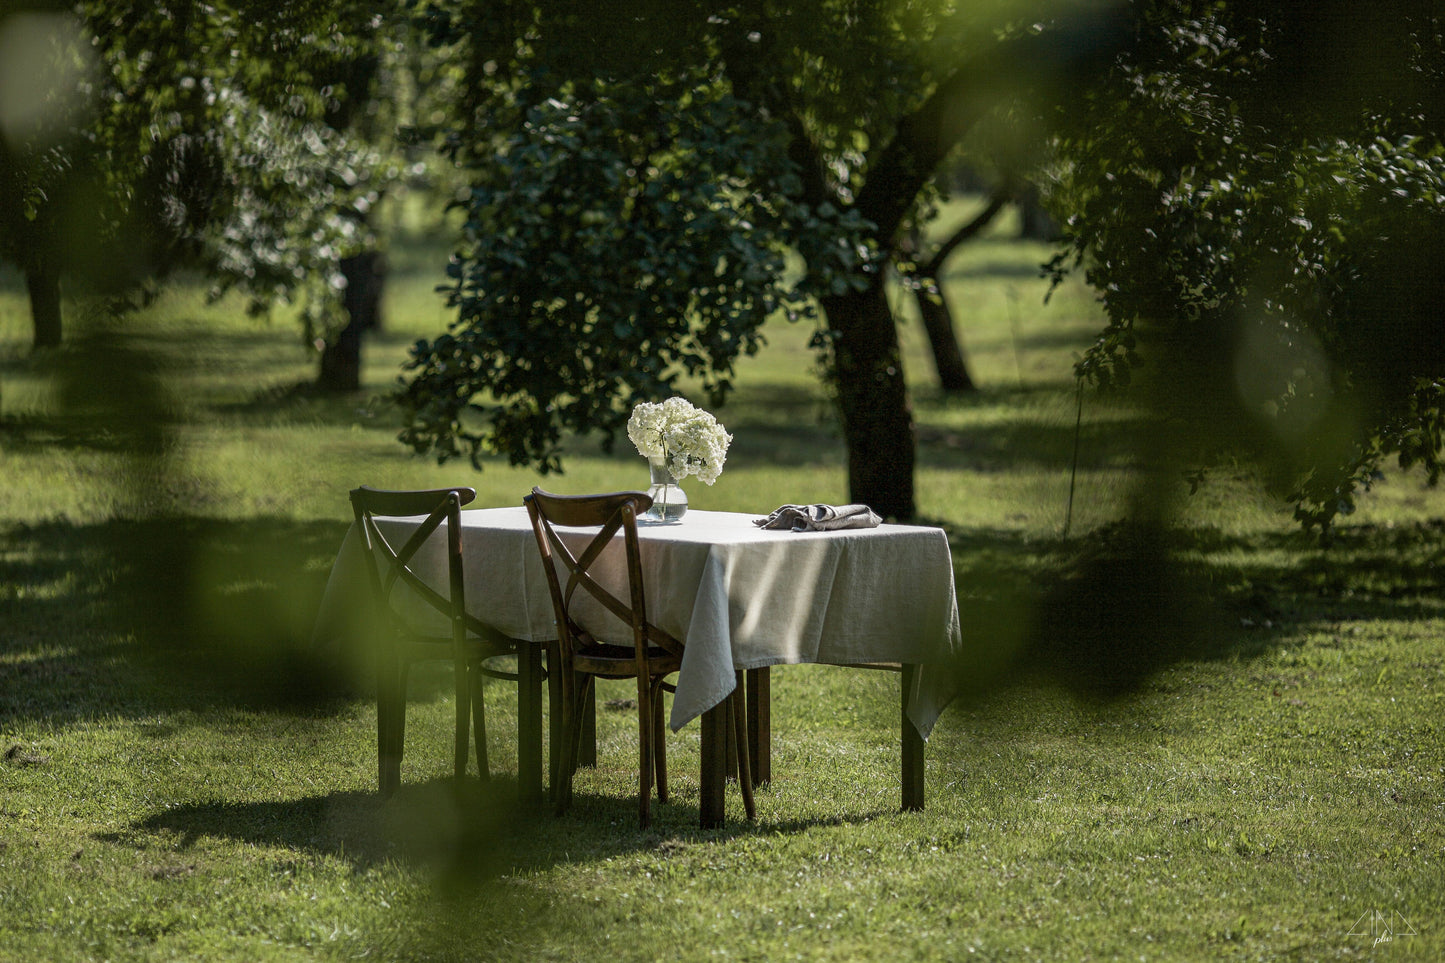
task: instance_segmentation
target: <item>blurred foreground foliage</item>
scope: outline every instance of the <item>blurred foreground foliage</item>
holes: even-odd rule
[[[378,243],[368,215],[405,174],[395,134],[401,97],[409,109],[426,98],[409,86],[421,68],[404,57],[406,26],[399,1],[357,6],[310,0],[278,6],[253,0],[146,2],[129,0],[38,1],[0,5],[0,255],[26,277],[38,349],[62,343],[61,291],[100,293],[118,313],[154,297],[156,282],[181,266],[200,270],[215,283],[215,296],[233,289],[244,293],[256,315],[276,305],[295,304],[308,337],[326,337],[341,324],[342,260]]]
[[[1106,390],[1138,383],[1159,424],[1150,455],[1162,469],[1189,471],[1196,485],[1207,466],[1241,453],[1260,460],[1272,490],[1294,502],[1298,521],[1327,532],[1392,455],[1403,469],[1421,464],[1432,483],[1439,479],[1445,419],[1445,270],[1445,25],[1437,3],[1399,0],[1367,8],[1337,0],[1312,5],[1256,1],[1138,3],[1137,41],[1075,114],[1060,120],[1054,202],[1066,218],[1067,250],[1051,264],[1057,274],[1081,266],[1108,314],[1108,325],[1077,365],[1077,375]]]

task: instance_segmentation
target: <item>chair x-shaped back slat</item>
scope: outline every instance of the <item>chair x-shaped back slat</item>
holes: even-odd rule
[[[400,549],[395,548],[379,527],[371,513],[363,513],[363,529],[367,550],[375,560],[375,548],[379,545],[385,558],[386,572],[384,578],[377,572],[379,597],[389,604],[398,581],[406,585],[431,607],[449,618],[455,617],[452,602],[428,584],[412,570],[411,561],[421,547],[448,517],[448,506],[443,504],[415,529]],[[384,607],[393,621],[402,621],[394,606],[388,604]]]
[[[624,516],[620,507],[602,526],[579,555],[575,555],[555,530],[550,520],[543,514],[542,519],[545,533],[554,555],[560,559],[569,573],[563,595],[564,607],[573,628],[582,629],[570,616],[572,598],[579,587],[583,589],[605,608],[627,625],[634,626],[634,619],[641,625],[645,641],[650,641],[673,655],[681,655],[684,645],[673,636],[647,620],[641,582],[630,579],[633,602],[629,605],[599,583],[591,574],[591,566],[611,543],[624,524]],[[638,552],[634,532],[624,532],[630,557]]]

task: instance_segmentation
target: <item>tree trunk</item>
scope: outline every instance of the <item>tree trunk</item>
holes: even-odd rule
[[[1063,100],[1112,61],[1131,38],[1126,6],[1104,13],[1062,20],[1049,30],[1002,41],[941,80],[925,100],[899,121],[893,137],[868,154],[864,182],[849,210],[874,225],[873,233],[882,252],[891,252],[899,230],[925,184],[954,147],[1002,97],[1033,91],[1044,102]],[[850,496],[889,518],[908,519],[914,515],[914,437],[896,330],[881,283],[873,276],[867,289],[821,299],[835,341],[833,379],[839,395],[840,414],[849,451]],[[793,133],[788,148],[804,181],[803,196],[814,205],[833,197],[822,152],[812,141],[801,119],[804,113],[788,102],[788,85],[776,85],[783,93],[776,115],[786,118]]]
[[[874,283],[864,290],[825,298],[822,303],[831,331],[837,335],[833,348],[833,378],[838,394],[841,420],[847,447],[850,501],[868,504],[879,516],[904,521],[915,515],[914,472],[915,450],[912,420],[895,323],[880,283]]]
[[[972,393],[978,390],[967,367],[966,361],[956,335],[951,311],[940,288],[936,299],[925,293],[919,293],[916,297],[921,319],[931,348],[931,353],[941,389],[948,394]]]
[[[33,324],[33,348],[59,347],[62,341],[62,325],[60,273],[53,260],[41,257],[34,260],[26,270],[26,282],[31,308]]]
[[[1017,200],[1020,217],[1019,237],[1026,240],[1053,241],[1058,239],[1060,232],[1058,224],[1040,202],[1039,190],[1034,185],[1029,185],[1019,193]]]
[[[945,393],[958,394],[978,391],[977,387],[970,374],[956,333],[953,316],[944,296],[941,281],[944,263],[957,247],[980,234],[993,220],[1011,198],[1012,190],[1006,179],[1003,184],[995,188],[986,207],[963,225],[918,269],[918,273],[930,282],[937,292],[938,302],[925,295],[918,295],[916,299],[931,349],[941,388]],[[916,236],[910,243],[915,251],[921,246]]]
[[[380,304],[384,286],[382,259],[380,253],[372,251],[341,260],[340,268],[348,283],[343,298],[343,306],[348,316],[348,324],[327,342],[322,351],[317,386],[323,391],[341,393],[360,390],[361,384],[361,345],[363,332],[379,326]]]

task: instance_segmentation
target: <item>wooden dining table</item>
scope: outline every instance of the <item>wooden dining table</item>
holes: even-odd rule
[[[945,533],[939,528],[891,524],[828,533],[761,529],[750,514],[692,510],[676,523],[639,526],[649,620],[686,642],[668,722],[674,731],[701,719],[700,823],[706,828],[722,824],[727,760],[727,705],[740,673],[747,678],[750,752],[760,782],[769,777],[770,668],[808,663],[854,666],[890,665],[900,669],[902,808],[921,809],[924,803],[923,748],[937,718],[956,692],[954,663],[961,641],[951,555]],[[525,507],[520,506],[462,511],[462,539],[469,611],[484,623],[518,641],[522,685],[519,742],[519,785],[524,796],[541,796],[541,653],[557,636],[545,574]],[[341,545],[324,594],[314,633],[319,645],[342,645],[365,589],[363,543],[354,529]],[[576,616],[602,639],[630,644],[630,632],[600,605],[590,612],[585,603]],[[593,566],[600,582],[625,595],[626,567],[620,534],[615,553],[610,547]],[[445,581],[444,546],[435,537],[415,563],[425,578]],[[382,521],[402,538],[416,520]]]

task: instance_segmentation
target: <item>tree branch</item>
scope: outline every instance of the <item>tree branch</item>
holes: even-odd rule
[[[865,182],[857,197],[856,210],[876,225],[878,239],[886,245],[891,241],[915,198],[947,154],[988,111],[1009,98],[1026,95],[1056,100],[1088,76],[1106,67],[1123,48],[1127,36],[1121,8],[1115,7],[1100,15],[1062,22],[1039,33],[1019,36],[1003,41],[946,77],[913,113],[901,119],[895,135],[868,166]]]
[[[931,278],[936,278],[944,262],[958,246],[979,234],[1013,198],[1013,191],[1006,185],[994,191],[987,206],[970,221],[959,228],[932,256],[926,264],[920,265],[919,273]]]

